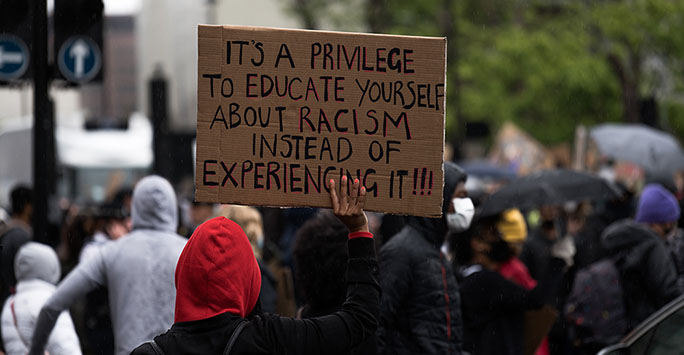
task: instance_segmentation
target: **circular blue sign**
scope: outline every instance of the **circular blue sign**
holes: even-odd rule
[[[100,48],[94,41],[87,37],[83,36],[73,36],[63,43],[58,53],[58,67],[63,76],[70,81],[78,83],[84,83],[89,81],[95,77],[100,71],[102,63],[102,56]]]
[[[0,37],[0,80],[10,80],[19,78],[25,73],[28,68],[30,57],[29,51],[27,46],[21,38],[12,35],[2,34]]]

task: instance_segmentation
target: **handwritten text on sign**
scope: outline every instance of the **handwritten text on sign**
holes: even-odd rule
[[[202,201],[277,206],[311,206],[326,207],[330,205],[326,181],[347,175],[350,181],[358,178],[368,191],[366,210],[439,217],[442,203],[445,84],[445,38],[414,37],[226,26],[199,26],[196,199]]]

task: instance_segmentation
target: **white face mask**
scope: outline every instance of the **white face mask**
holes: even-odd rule
[[[474,216],[475,211],[473,203],[470,198],[454,198],[452,201],[455,213],[447,213],[447,222],[449,229],[455,232],[462,232],[468,229],[471,223]]]

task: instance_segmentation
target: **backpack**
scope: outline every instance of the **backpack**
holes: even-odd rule
[[[616,259],[606,258],[592,264],[585,268],[579,270],[576,275],[573,286],[567,301],[564,313],[566,318],[571,324],[575,332],[575,338],[579,345],[601,344],[605,345],[614,343],[620,340],[627,331],[627,320],[619,271],[616,266]]]

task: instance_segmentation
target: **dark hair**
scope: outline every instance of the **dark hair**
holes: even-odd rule
[[[473,221],[469,229],[462,233],[458,233],[450,232],[448,236],[447,236],[451,250],[456,265],[463,266],[468,265],[472,260],[474,256],[471,245],[471,241],[476,238],[479,238],[486,233],[494,233],[498,235],[498,232],[496,228],[496,223],[498,215],[490,217],[479,218]]]
[[[322,211],[302,225],[296,234],[293,251],[296,289],[304,298],[305,302],[315,309],[320,310],[341,305],[346,297],[346,274],[348,254],[347,247],[348,233],[346,227],[333,215],[327,211]]]
[[[30,187],[23,185],[18,185],[12,189],[10,196],[11,204],[12,214],[15,215],[23,213],[26,207],[32,203],[33,191]]]

